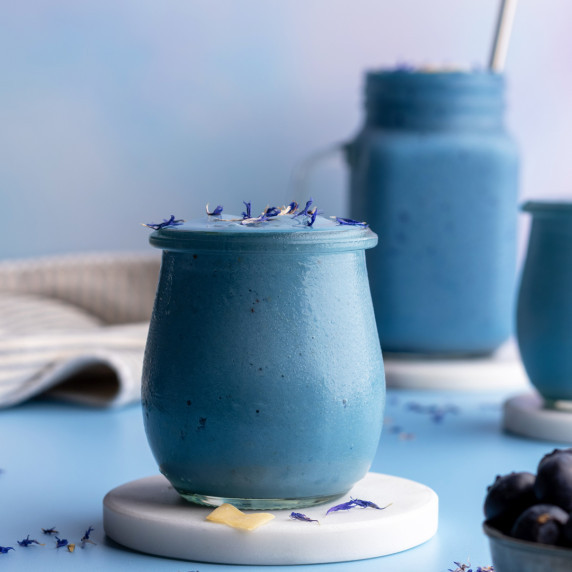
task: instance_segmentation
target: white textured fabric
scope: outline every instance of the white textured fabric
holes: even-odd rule
[[[156,251],[149,254],[133,253],[100,253],[58,256],[35,259],[12,260],[0,261],[0,292],[9,292],[21,294],[35,294],[60,300],[83,309],[108,324],[119,324],[141,322],[149,319],[154,298],[160,265],[160,254]]]
[[[93,406],[119,406],[139,399],[143,353],[160,265],[160,256],[122,254],[98,254],[0,262],[0,407],[9,407],[39,394],[45,394]]]

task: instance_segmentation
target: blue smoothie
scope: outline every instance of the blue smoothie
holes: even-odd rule
[[[517,306],[517,339],[521,357],[530,381],[547,402],[572,401],[572,201],[552,202],[528,201],[522,208],[533,216],[526,259],[522,273]]]
[[[366,123],[349,150],[352,179],[352,217],[367,220],[380,236],[380,246],[366,256],[380,338],[384,351],[450,355],[488,353],[499,347],[512,333],[516,273],[516,230],[518,183],[518,153],[513,141],[504,129],[503,76],[486,72],[427,73],[408,71],[382,71],[368,74],[366,86]]]
[[[320,217],[311,229],[290,218],[250,228],[233,222],[215,221],[212,217],[153,233],[150,243],[165,250],[145,356],[143,383],[144,421],[149,442],[161,471],[186,499],[213,505],[230,499],[236,506],[265,508],[308,505],[341,495],[367,473],[377,448],[382,425],[385,392],[383,366],[368,283],[364,250],[376,244],[376,236],[368,229],[342,227]]]

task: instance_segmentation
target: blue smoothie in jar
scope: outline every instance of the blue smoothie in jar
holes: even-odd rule
[[[526,258],[522,273],[517,304],[517,339],[522,361],[530,381],[545,400],[545,405],[563,405],[569,410],[572,403],[572,201],[528,201],[523,206],[523,210],[533,215]]]
[[[426,73],[419,71],[395,70],[368,73],[366,81],[366,119],[363,129],[347,150],[351,170],[351,217],[368,221],[380,237],[379,246],[366,256],[380,340],[384,351],[442,355],[485,354],[497,349],[512,334],[516,272],[516,233],[518,189],[518,155],[516,145],[504,129],[504,77],[487,71]]]
[[[151,244],[163,249],[163,260],[144,361],[143,386],[144,419],[148,440],[161,471],[185,499],[214,506],[226,501],[243,508],[283,508],[323,503],[346,492],[369,471],[381,433],[385,394],[383,365],[369,288],[364,249],[375,246],[378,237],[369,229],[343,226],[319,217],[311,228],[288,216],[254,227],[210,217],[152,233]]]

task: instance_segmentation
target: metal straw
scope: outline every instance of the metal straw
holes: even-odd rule
[[[503,71],[505,64],[506,56],[515,13],[516,12],[517,0],[501,0],[500,10],[499,11],[495,36],[490,58],[489,67],[492,71],[499,73]]]

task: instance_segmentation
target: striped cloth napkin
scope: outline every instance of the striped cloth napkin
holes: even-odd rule
[[[160,264],[160,256],[121,253],[71,256],[0,262],[0,407],[12,406],[40,394],[94,406],[120,406],[139,399],[143,354]]]

